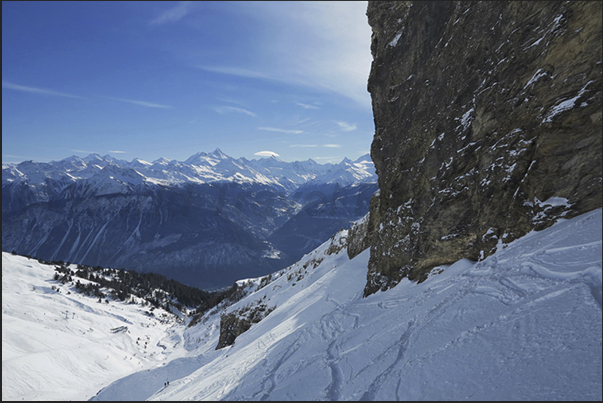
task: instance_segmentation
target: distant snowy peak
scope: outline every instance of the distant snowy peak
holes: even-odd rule
[[[208,165],[214,166],[223,160],[228,160],[232,158],[223,153],[218,147],[213,152],[209,153],[203,152],[199,152],[193,155],[187,159],[184,163],[191,165]]]
[[[367,162],[372,164],[373,163],[369,153],[366,154],[360,157],[355,161],[356,163]]]
[[[90,195],[125,194],[129,193],[135,187],[142,185],[146,182],[147,178],[134,169],[130,168],[123,168],[116,165],[108,165],[87,180],[86,182],[89,186],[88,191]]]
[[[374,165],[370,159],[370,155],[366,154],[355,161],[345,158],[338,164],[319,164],[311,159],[304,161],[297,161],[289,163],[279,160],[273,157],[249,161],[249,164],[253,166],[258,171],[274,177],[285,178],[290,180],[298,185],[304,184],[310,182],[314,184],[333,184],[338,183],[343,186],[358,183],[375,183],[377,179],[375,172]]]
[[[223,159],[227,159],[232,158],[225,154],[218,148],[216,148],[213,152],[208,155],[221,160]]]
[[[80,159],[89,165],[91,163],[101,165],[106,165],[110,163],[114,163],[119,164],[127,163],[126,161],[115,158],[108,154],[104,156],[100,156],[99,154],[94,153],[89,155],[86,157]],[[81,158],[75,156],[74,156],[68,158],[72,158],[79,159]]]
[[[145,168],[150,166],[153,165],[153,164],[143,160],[136,158],[132,160],[132,161],[130,164],[131,167],[145,167]]]
[[[175,162],[175,160],[170,160],[163,157],[162,157],[158,159],[154,161],[153,160],[153,165],[157,164],[160,165],[168,165]]]
[[[334,166],[323,175],[313,180],[312,183],[323,184],[339,184],[345,186],[357,183],[377,183],[377,178],[374,166],[368,154],[367,154],[354,161],[346,158],[340,163]]]
[[[76,181],[89,181],[89,188],[104,189],[102,193],[119,189],[118,193],[145,183],[168,186],[177,186],[186,183],[206,183],[219,182],[256,183],[280,187],[290,191],[305,183],[350,185],[355,183],[376,182],[374,167],[368,154],[355,161],[346,158],[339,164],[318,164],[313,160],[286,162],[274,157],[249,160],[243,158],[235,159],[227,155],[218,148],[209,153],[199,151],[183,162],[161,158],[151,163],[138,158],[128,161],[116,159],[108,155],[91,154],[85,157],[72,156],[59,161],[44,163],[28,161],[17,164],[3,164],[3,183],[22,182],[32,186],[40,185],[44,187],[49,180],[61,181],[66,184]]]
[[[108,165],[102,169],[90,179],[101,181],[105,181],[108,179],[115,180],[123,183],[127,183],[137,185],[141,184],[145,181],[146,177],[136,170],[132,168],[128,167],[122,167],[115,165]]]
[[[24,174],[18,170],[16,166],[11,164],[2,164],[2,183],[8,183],[24,179]]]

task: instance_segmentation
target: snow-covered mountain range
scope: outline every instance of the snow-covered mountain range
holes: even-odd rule
[[[91,154],[84,158],[73,156],[62,160],[43,163],[28,161],[17,164],[3,164],[2,183],[24,183],[37,188],[40,201],[54,192],[60,192],[73,182],[86,182],[94,195],[125,192],[129,189],[144,184],[153,184],[167,186],[223,182],[264,184],[279,187],[286,191],[292,191],[302,184],[310,182],[317,184],[331,184],[338,183],[341,187],[357,183],[376,182],[375,167],[367,154],[354,161],[345,158],[338,164],[319,164],[311,159],[305,161],[285,162],[274,156],[257,160],[237,159],[227,156],[219,148],[210,153],[198,152],[183,162],[163,158],[150,162],[135,158],[131,161],[121,160],[108,155]],[[55,188],[46,189],[50,180],[59,185]]]
[[[92,400],[591,400],[602,400],[601,300],[602,290],[602,210],[598,209],[569,220],[563,219],[543,231],[534,232],[501,247],[492,255],[478,262],[463,259],[449,266],[436,267],[420,285],[405,279],[392,289],[362,298],[367,272],[369,249],[350,260],[346,250],[348,231],[341,231],[295,264],[268,276],[237,281],[245,295],[235,304],[221,304],[197,317],[180,318],[158,308],[151,317],[147,308],[110,299],[108,303],[76,293],[73,285],[52,280],[53,267],[4,252],[2,258],[3,399]],[[265,313],[227,347],[216,349],[224,331],[225,318],[243,318],[260,311]]]
[[[340,164],[319,164],[314,161],[285,162],[273,157],[256,160],[234,159],[218,149],[210,153],[200,152],[181,162],[161,158],[151,163],[138,159],[128,161],[92,154],[85,158],[74,157],[46,163],[28,161],[17,164],[3,164],[2,199],[3,250],[45,259],[157,272],[190,285],[208,289],[230,286],[238,278],[263,275],[287,266],[322,243],[338,230],[367,213],[370,198],[377,188],[374,166],[367,154],[355,161],[345,159]]]

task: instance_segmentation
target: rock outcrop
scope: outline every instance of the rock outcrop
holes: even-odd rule
[[[371,254],[365,295],[392,287],[405,277],[422,282],[433,267],[450,263],[462,258],[478,260],[492,254],[497,247],[535,230],[544,229],[560,218],[569,218],[601,206],[602,103],[602,8],[600,2],[444,2],[369,2],[367,16],[373,31],[371,50],[374,58],[368,83],[374,111],[375,133],[370,154],[377,170],[380,192],[370,204]]]
[[[227,346],[233,345],[237,337],[251,328],[252,325],[258,323],[275,309],[275,307],[269,307],[264,303],[255,301],[257,302],[251,306],[246,306],[233,312],[222,314],[220,320],[220,334],[218,343],[215,350],[218,350]]]

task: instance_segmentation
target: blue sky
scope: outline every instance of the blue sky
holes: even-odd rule
[[[354,159],[369,152],[374,130],[370,97],[366,87],[371,62],[370,45],[371,30],[366,19],[366,2],[12,2],[2,2],[2,161],[7,162],[60,160],[72,155],[86,156],[91,152],[128,160],[136,158],[152,161],[162,157],[182,161],[198,151],[211,151],[218,148],[232,157],[257,158],[274,152],[284,161],[314,159],[320,163],[341,161],[345,156]]]

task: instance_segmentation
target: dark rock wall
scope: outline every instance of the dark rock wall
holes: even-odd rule
[[[462,258],[477,260],[493,253],[499,242],[507,243],[534,229],[543,229],[562,217],[567,218],[601,207],[602,73],[602,2],[429,2],[369,2],[367,17],[373,31],[371,50],[374,58],[368,83],[374,111],[375,133],[371,154],[378,176],[380,192],[370,204],[371,254],[365,295],[390,288],[404,277],[421,282],[433,266],[451,263]]]

